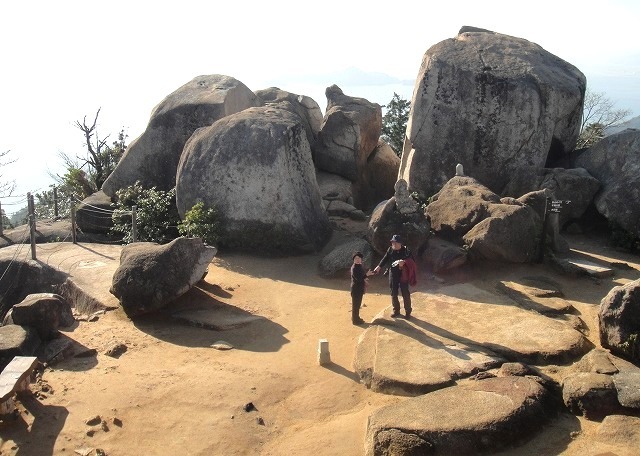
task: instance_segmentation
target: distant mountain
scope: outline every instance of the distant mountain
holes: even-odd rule
[[[640,116],[637,116],[619,125],[614,127],[610,127],[605,130],[605,136],[607,136],[618,133],[626,129],[640,129]]]

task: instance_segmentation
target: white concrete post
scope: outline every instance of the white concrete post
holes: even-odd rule
[[[330,356],[329,347],[329,343],[327,339],[320,339],[318,349],[318,361],[320,365],[325,365],[331,363]]]

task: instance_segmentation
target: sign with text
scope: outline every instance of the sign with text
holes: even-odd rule
[[[551,206],[549,210],[550,212],[555,213],[560,213],[562,208],[567,205],[571,203],[571,200],[551,200]]]

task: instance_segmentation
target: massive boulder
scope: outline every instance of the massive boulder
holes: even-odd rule
[[[529,41],[484,30],[463,28],[455,38],[442,41],[426,51],[418,76],[411,107],[399,176],[407,181],[410,189],[426,197],[433,195],[454,173],[457,163],[463,164],[466,173],[485,183],[496,193],[500,193],[513,170],[525,165],[543,167],[548,159],[572,151],[579,133],[586,79],[578,69]]]
[[[169,190],[175,185],[177,165],[186,142],[197,128],[208,126],[217,120],[253,106],[260,106],[261,100],[241,82],[231,77],[222,75],[197,76],[165,98],[153,111],[148,125],[144,133],[130,144],[116,168],[103,184],[102,191],[112,198],[117,190],[132,185],[139,180],[145,189],[154,186],[162,190]]]
[[[113,277],[110,292],[119,299],[125,313],[131,317],[159,310],[186,292],[194,285],[203,278],[217,250],[213,247],[206,247],[201,238],[188,238],[180,237],[167,244],[163,245],[147,242],[129,244],[122,249],[120,264]]]
[[[307,96],[294,94],[280,89],[276,87],[269,88],[256,91],[255,94],[262,100],[264,104],[290,110],[300,116],[303,122],[307,136],[310,145],[314,144],[321,127],[323,119],[322,111],[316,101]]]
[[[80,204],[76,212],[76,220],[77,226],[82,232],[89,233],[108,233],[113,226],[112,215],[113,210],[111,197],[107,196],[103,191],[99,191],[84,199]]]
[[[630,359],[640,364],[640,278],[621,286],[615,287],[602,299],[598,315],[599,321],[599,332],[601,345],[615,353]]]
[[[388,199],[394,195],[400,162],[400,158],[396,155],[391,146],[380,139],[377,145],[369,157],[362,175],[362,179],[354,184],[354,193],[359,201],[356,204],[366,209],[376,205],[382,201]]]
[[[313,148],[315,163],[319,169],[340,175],[354,182],[359,183],[366,189],[364,171],[369,157],[377,146],[382,126],[381,106],[361,98],[351,97],[344,94],[338,86],[334,85],[326,89],[328,104],[318,139]],[[366,200],[366,193],[357,192],[354,196],[357,207],[361,207],[360,199]]]
[[[600,182],[592,176],[583,168],[564,169],[560,168],[547,168],[523,167],[515,170],[503,191],[503,195],[517,198],[528,193],[544,189],[549,189],[551,198],[555,200],[570,201],[563,205],[558,217],[561,227],[571,220],[580,218],[584,214],[600,187]]]
[[[435,196],[426,209],[426,214],[430,221],[432,230],[440,237],[458,245],[467,245],[470,254],[486,259],[514,262],[529,262],[536,259],[539,245],[536,241],[542,231],[542,220],[534,208],[514,199],[503,199],[473,178],[462,176],[456,176],[449,180]]]
[[[330,237],[331,230],[328,218],[322,206],[309,145],[300,117],[287,110],[271,107],[257,107],[229,116],[206,128],[199,129],[187,143],[177,171],[176,201],[181,216],[200,200],[206,207],[216,207],[224,222],[224,231],[219,245],[247,250],[279,253],[285,255],[319,250]]]
[[[371,268],[372,264],[373,254],[371,247],[366,240],[359,238],[350,238],[339,244],[330,252],[321,259],[319,266],[320,275],[324,277],[348,277],[350,273],[350,269],[353,263],[353,254],[358,251],[363,254],[363,267],[366,271]]]
[[[640,199],[640,130],[629,129],[607,137],[583,153],[577,158],[575,164],[585,169],[601,182],[602,188],[596,195],[594,200],[597,210],[611,222],[615,223],[636,237],[640,237],[640,207],[637,203]]]

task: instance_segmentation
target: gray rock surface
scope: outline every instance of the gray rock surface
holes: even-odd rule
[[[70,327],[75,322],[70,305],[62,296],[51,293],[37,293],[28,295],[24,300],[13,306],[10,313],[10,317],[14,324],[33,327],[38,333],[41,340],[49,340],[55,338],[58,334],[58,328]]]
[[[640,279],[615,287],[602,299],[598,313],[600,342],[604,348],[608,348],[615,354],[631,359],[636,362],[640,361]]]
[[[519,440],[529,437],[549,419],[549,394],[542,386],[533,380],[522,377],[504,377],[482,380],[444,389],[400,402],[379,409],[369,417],[365,443],[366,456],[436,454],[446,455],[463,454],[477,454],[496,451],[514,444]]]
[[[353,201],[352,182],[344,177],[335,174],[317,170],[316,177],[321,197],[327,202],[336,200],[346,202]]]
[[[424,263],[432,272],[436,273],[454,269],[461,266],[467,262],[468,258],[468,251],[451,242],[432,236],[428,241],[425,249],[421,256]]]
[[[365,201],[369,187],[366,174],[367,161],[377,146],[382,126],[381,106],[361,98],[346,96],[338,86],[334,85],[325,89],[328,102],[326,112],[318,139],[313,148],[316,165],[319,169],[340,175],[358,184],[361,191],[354,195],[356,207],[361,208],[360,200]]]
[[[386,142],[380,140],[369,157],[366,164],[363,181],[367,183],[367,185],[356,184],[357,189],[362,187],[362,191],[355,193],[360,194],[366,191],[366,204],[363,206],[368,209],[389,198],[394,195],[395,189],[394,187],[397,180],[398,172],[400,164],[400,159]]]
[[[153,109],[146,131],[131,143],[116,168],[103,184],[102,191],[112,198],[116,191],[140,181],[144,188],[156,187],[162,190],[170,190],[176,184],[176,170],[185,144],[197,128],[209,126],[221,118],[261,104],[260,99],[241,82],[231,77],[222,75],[203,75],[193,79],[169,95]]]
[[[531,364],[562,363],[576,358],[588,350],[588,343],[582,334],[562,322],[522,309],[503,296],[466,284],[443,287],[442,294],[428,294],[418,291],[412,293],[413,309],[411,320],[390,318],[390,307],[375,318],[359,340],[354,361],[355,370],[365,384],[376,390],[394,394],[419,394],[449,385],[456,380],[499,365],[506,360]]]
[[[496,286],[497,290],[514,300],[520,306],[525,309],[535,311],[542,314],[551,316],[561,314],[570,313],[576,309],[567,301],[551,290],[546,290],[547,293],[541,288],[529,286],[527,282],[532,283],[526,280],[516,281],[499,281]]]
[[[227,117],[209,127],[198,130],[186,144],[177,172],[176,200],[181,217],[198,202],[202,201],[206,207],[216,207],[224,222],[224,231],[219,243],[224,247],[289,255],[298,252],[318,251],[327,241],[331,232],[328,218],[322,206],[308,141],[299,116],[287,110],[267,106],[249,109]]]
[[[586,78],[577,68],[528,40],[487,31],[468,31],[430,47],[424,55],[414,91],[399,176],[407,181],[410,189],[428,197],[436,193],[445,182],[455,174],[456,164],[463,163],[466,175],[473,176],[496,192],[500,192],[514,169],[524,166],[544,167],[548,157],[560,156],[573,150],[579,132]]]
[[[0,373],[15,356],[33,356],[40,345],[41,341],[39,338],[35,329],[30,327],[11,324],[0,327]]]
[[[622,408],[618,400],[616,388],[612,376],[604,374],[592,373],[578,373],[568,377],[563,380],[562,391],[563,400],[567,408],[573,413],[579,415],[583,415],[590,420],[600,420],[605,416],[612,414],[621,412]]]
[[[354,252],[359,251],[364,255],[363,260],[363,265],[365,272],[372,267],[373,252],[372,249],[366,240],[358,238],[353,238],[338,245],[330,252],[321,259],[319,266],[320,274],[325,277],[335,277],[340,275],[343,277],[350,277],[350,269],[353,262],[352,256]]]
[[[82,232],[93,233],[108,233],[113,226],[113,223],[111,215],[114,209],[111,205],[112,201],[111,197],[107,196],[103,191],[99,191],[84,199],[78,206],[76,213],[76,222],[78,227]]]
[[[594,202],[598,212],[636,237],[640,237],[640,206],[636,202],[640,200],[640,130],[626,130],[617,134],[606,137],[591,148],[582,153],[575,161],[575,165],[585,168],[589,173],[601,182],[601,190],[596,194]]]
[[[120,258],[120,265],[113,276],[110,292],[119,299],[124,311],[130,317],[155,311],[162,308],[186,292],[203,277],[217,250],[213,247],[206,247],[200,238],[186,238],[182,237],[164,245],[145,242],[130,244],[123,248]]]
[[[615,445],[616,453],[623,455],[632,455],[637,454],[638,448],[640,448],[640,417],[627,416],[623,415],[611,415],[604,418],[596,432],[596,438],[600,441]],[[621,451],[625,451],[623,454]]]

